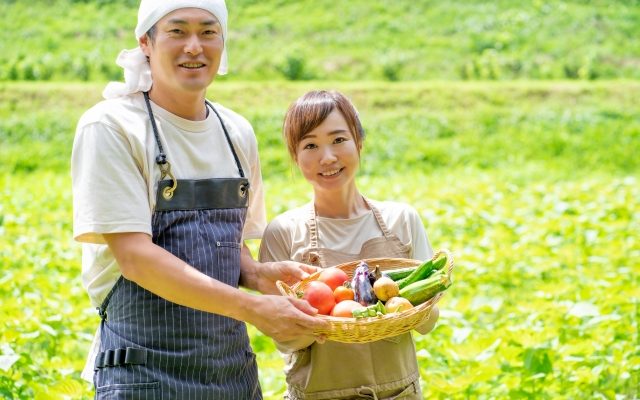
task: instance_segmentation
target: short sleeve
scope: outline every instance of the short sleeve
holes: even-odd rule
[[[71,161],[73,197],[74,239],[81,242],[96,243],[104,243],[102,233],[141,232],[151,235],[151,212],[148,195],[148,191],[142,171],[143,163],[139,154],[137,160],[134,154],[136,148],[125,135],[116,128],[101,122],[94,122],[84,125],[79,125],[74,142]]]
[[[411,228],[412,241],[413,245],[413,252],[412,257],[413,259],[422,260],[430,259],[433,255],[433,250],[432,248],[420,217],[416,210],[412,207],[408,207],[408,222]]]
[[[283,224],[282,218],[276,218],[268,224],[265,230],[261,241],[259,253],[259,261],[262,262],[287,261],[292,259],[291,248],[291,233]]]

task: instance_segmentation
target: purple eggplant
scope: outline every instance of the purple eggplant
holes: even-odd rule
[[[371,305],[376,303],[377,299],[374,293],[372,285],[369,278],[369,267],[367,263],[362,260],[355,269],[351,283],[351,286],[354,291],[355,301],[365,306]]]

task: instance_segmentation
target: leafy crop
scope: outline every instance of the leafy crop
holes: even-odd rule
[[[640,243],[637,239],[640,216],[638,169],[640,118],[636,104],[637,82],[568,83],[366,83],[216,83],[212,86],[208,96],[242,113],[254,124],[260,145],[269,219],[289,208],[305,203],[310,197],[310,186],[293,170],[280,137],[281,118],[289,102],[311,87],[336,87],[348,94],[356,103],[368,132],[358,182],[363,194],[375,199],[394,199],[412,204],[420,212],[433,248],[450,248],[455,257],[454,283],[441,302],[441,318],[434,332],[416,339],[424,394],[435,399],[576,399],[637,399],[640,388],[640,307],[636,290],[640,283]],[[81,286],[79,246],[72,242],[72,211],[68,163],[75,124],[81,113],[98,99],[102,85],[1,84],[0,88],[0,397],[10,399],[91,399],[93,389],[79,377],[98,319]],[[272,341],[249,326],[253,348],[259,355],[260,379],[266,399],[281,398],[284,387],[283,362]]]
[[[230,60],[230,75],[220,79],[263,80],[386,80],[390,81],[453,80],[572,79],[578,80],[635,79],[640,78],[640,42],[631,38],[639,37],[640,11],[637,0],[584,1],[564,0],[522,2],[513,0],[477,1],[352,0],[338,3],[312,0],[283,1],[269,0],[261,1],[236,0],[228,2],[230,18],[228,47]],[[0,4],[4,30],[1,42],[4,51],[0,54],[0,80],[102,81],[122,78],[122,72],[113,62],[121,49],[135,47],[134,29],[136,21],[137,0],[61,0],[5,1]]]

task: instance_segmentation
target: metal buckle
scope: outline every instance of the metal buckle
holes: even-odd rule
[[[162,194],[165,199],[169,200],[173,197],[173,193],[177,187],[177,181],[171,171],[171,166],[168,161],[165,163],[160,165],[161,175],[161,179],[164,179],[167,175],[171,179],[173,183],[171,187],[167,187],[163,189]]]
[[[247,196],[248,190],[248,186],[250,185],[242,183],[239,187],[239,195],[241,198],[245,198]]]

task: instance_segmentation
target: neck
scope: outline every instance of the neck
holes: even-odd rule
[[[149,92],[150,99],[156,104],[166,110],[182,118],[189,120],[198,121],[206,119],[207,113],[205,102],[205,96],[206,92],[190,92],[171,95],[165,95],[161,89],[154,86]]]
[[[370,210],[363,197],[355,187],[353,189],[345,192],[335,193],[322,193],[314,192],[314,207],[318,216],[329,218],[342,219],[355,218],[369,211]]]

